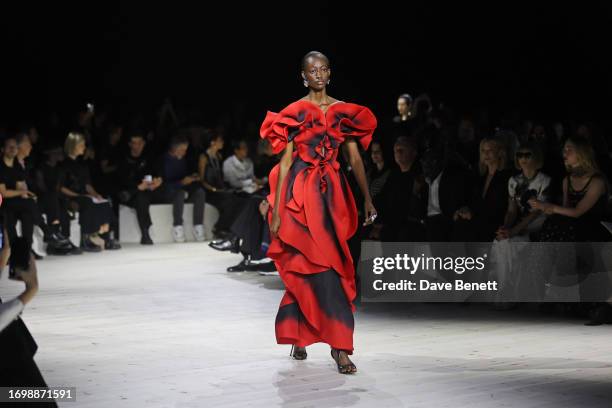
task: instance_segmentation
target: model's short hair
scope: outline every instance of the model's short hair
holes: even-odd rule
[[[309,58],[313,58],[311,57],[323,59],[327,62],[328,66],[330,62],[328,57],[326,56],[322,53],[318,51],[311,51],[304,55],[304,56],[301,61],[301,69],[305,71],[306,64]]]
[[[411,95],[407,93],[402,93],[404,94],[399,95],[398,99],[404,99],[407,103],[408,104],[412,104],[413,100],[412,96]]]

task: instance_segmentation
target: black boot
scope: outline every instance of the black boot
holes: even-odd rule
[[[149,234],[148,230],[143,230],[141,238],[141,245],[153,245],[153,242]]]
[[[106,250],[116,250],[121,249],[121,245],[113,238],[113,236],[112,232],[108,232],[100,235],[103,239],[105,242],[104,246]]]

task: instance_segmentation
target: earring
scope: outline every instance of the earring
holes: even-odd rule
[[[303,83],[304,87],[308,87],[308,81],[305,79],[304,78]]]
[[[330,83],[331,79],[328,79],[327,84],[328,86]]]

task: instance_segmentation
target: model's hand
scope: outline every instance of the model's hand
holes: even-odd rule
[[[377,212],[371,200],[366,200],[364,204],[365,216],[365,221],[363,224],[363,226],[369,225],[373,223],[375,218],[377,214]]]
[[[270,233],[271,231],[272,236],[276,237],[280,226],[281,221],[280,218],[279,214],[277,212],[273,212],[272,217],[270,228]]]

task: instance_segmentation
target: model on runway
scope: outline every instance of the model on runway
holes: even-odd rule
[[[301,360],[307,356],[305,347],[316,342],[324,342],[330,345],[332,356],[337,363],[339,372],[346,374],[356,372],[356,368],[348,356],[353,354],[354,302],[356,295],[354,264],[346,242],[357,230],[357,211],[353,194],[336,158],[342,146],[364,198],[365,225],[370,224],[376,213],[368,189],[364,167],[357,143],[367,150],[378,121],[367,107],[337,100],[327,94],[326,87],[329,83],[331,70],[328,58],[319,52],[310,52],[302,60],[302,78],[309,91],[305,97],[289,105],[278,113],[268,112],[261,128],[261,137],[269,139],[275,153],[283,152],[280,162],[271,170],[269,178],[270,187],[268,220],[272,237],[267,256],[273,259],[286,288],[275,321],[277,344],[293,344],[292,357]]]

